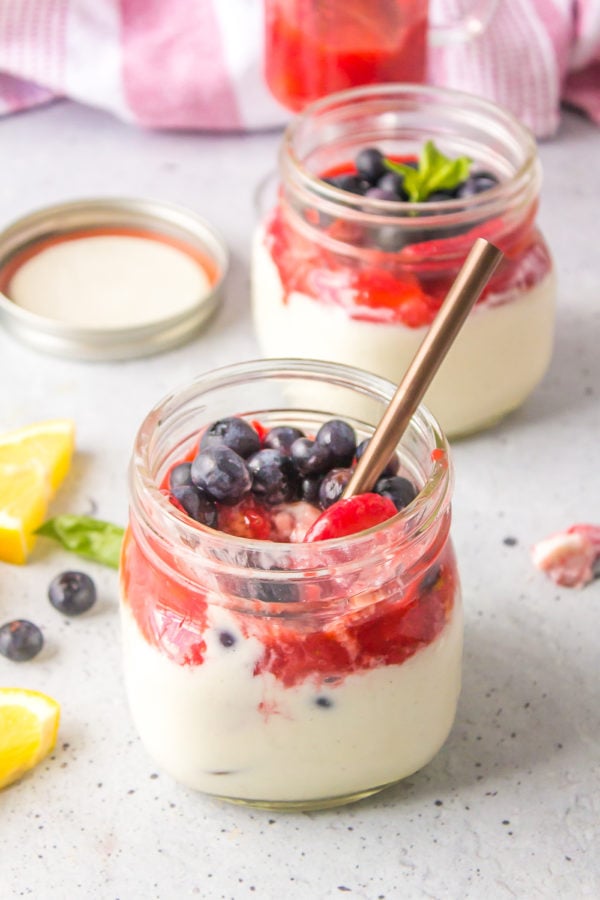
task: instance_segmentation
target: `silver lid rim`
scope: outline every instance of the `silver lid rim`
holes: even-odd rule
[[[86,228],[132,227],[174,237],[205,253],[217,267],[217,278],[210,291],[198,298],[198,303],[185,312],[137,325],[96,328],[70,324],[20,308],[6,295],[0,292],[0,321],[11,333],[40,350],[71,358],[105,360],[124,359],[161,352],[183,343],[194,335],[219,306],[222,285],[229,269],[229,254],[224,240],[212,225],[192,210],[174,203],[131,197],[96,197],[55,204],[25,215],[0,232],[0,269],[25,248],[50,236],[75,233]]]

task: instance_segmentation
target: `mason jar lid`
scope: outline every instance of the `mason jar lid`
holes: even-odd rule
[[[190,210],[172,204],[138,198],[91,198],[49,206],[19,219],[0,233],[0,324],[38,350],[66,357],[92,361],[127,359],[157,353],[182,344],[198,332],[219,304],[229,257],[225,242],[210,224]]]

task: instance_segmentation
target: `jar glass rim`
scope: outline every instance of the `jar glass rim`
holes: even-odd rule
[[[343,200],[344,213],[350,218],[365,215],[366,198],[339,189],[317,177],[308,170],[296,149],[296,143],[302,131],[311,121],[324,120],[328,114],[343,109],[358,108],[378,98],[391,103],[394,98],[404,98],[414,105],[420,100],[426,103],[438,103],[441,109],[453,107],[480,117],[513,138],[521,148],[521,160],[511,177],[484,192],[467,197],[433,202],[390,201],[368,198],[368,206],[372,216],[383,215],[413,224],[418,215],[420,228],[434,217],[451,214],[477,214],[492,207],[505,207],[508,201],[539,187],[540,173],[535,137],[529,128],[503,107],[476,95],[453,89],[434,86],[398,83],[371,85],[345,90],[314,101],[290,122],[285,130],[280,150],[280,164],[301,191],[322,202],[324,211],[339,210]]]
[[[284,552],[289,556],[306,553],[307,543],[281,543],[240,537],[209,528],[194,521],[172,504],[156,480],[151,459],[154,433],[188,400],[204,391],[215,390],[230,383],[232,379],[261,380],[266,377],[298,377],[348,385],[362,393],[388,404],[396,387],[385,379],[364,370],[336,363],[302,359],[272,359],[252,360],[214,369],[173,390],[156,404],[145,417],[136,435],[130,470],[130,492],[135,503],[143,494],[142,512],[148,503],[171,528],[188,539],[191,547],[198,538],[216,552],[222,547],[236,548],[250,552],[267,548],[274,552]],[[420,405],[408,427],[416,429],[431,443],[431,451],[440,450],[439,458],[431,458],[426,482],[413,502],[390,519],[372,528],[347,537],[330,539],[312,544],[324,556],[350,546],[358,551],[377,535],[392,528],[404,533],[408,543],[421,526],[425,529],[448,498],[453,475],[448,443],[438,423],[426,407]],[[165,537],[151,525],[154,538],[163,541]]]

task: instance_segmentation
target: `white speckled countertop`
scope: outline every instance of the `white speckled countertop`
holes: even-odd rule
[[[269,813],[224,805],[186,790],[157,772],[141,747],[130,722],[121,679],[116,574],[92,564],[79,564],[97,579],[101,596],[95,610],[78,620],[65,620],[48,603],[45,590],[52,575],[73,565],[74,558],[41,543],[25,568],[0,564],[0,623],[21,615],[41,625],[48,643],[38,659],[18,665],[0,658],[0,684],[42,689],[62,702],[63,716],[56,752],[28,777],[0,794],[0,898],[166,900],[192,897],[315,900],[345,896],[362,900],[409,898],[583,898],[600,895],[600,580],[581,591],[559,590],[532,568],[527,550],[533,541],[575,521],[600,522],[598,443],[600,436],[600,257],[598,250],[600,187],[600,131],[569,113],[557,138],[540,147],[545,174],[540,221],[555,255],[560,282],[557,340],[551,371],[526,406],[493,430],[456,445],[455,541],[462,573],[467,618],[463,692],[455,726],[445,747],[425,770],[376,798],[335,811],[306,814]],[[86,513],[125,523],[125,471],[133,437],[144,413],[169,389],[206,369],[257,355],[248,312],[248,263],[255,186],[273,166],[279,135],[227,136],[156,134],[130,128],[102,113],[63,103],[0,121],[3,166],[0,225],[47,203],[93,195],[140,195],[187,204],[212,221],[225,236],[233,256],[223,309],[202,335],[175,352],[131,363],[85,364],[44,357],[0,332],[0,427],[4,429],[52,416],[71,416],[79,430],[74,467],[52,510]]]

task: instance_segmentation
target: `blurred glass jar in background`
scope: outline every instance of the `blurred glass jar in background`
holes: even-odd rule
[[[541,174],[535,141],[529,131],[506,111],[482,99],[455,91],[415,85],[378,85],[339,93],[313,104],[288,127],[281,145],[278,196],[263,199],[263,219],[254,241],[252,284],[255,329],[264,355],[317,358],[358,365],[398,383],[405,371],[475,239],[481,235],[501,248],[506,256],[475,307],[424,399],[449,436],[463,435],[488,426],[521,405],[542,378],[551,359],[554,325],[555,282],[551,257],[536,222]],[[491,188],[478,193],[442,197],[417,203],[352,193],[323,178],[334,172],[351,171],[359,150],[373,145],[390,158],[415,159],[430,139],[448,157],[468,156],[476,169],[491,174]]]
[[[290,110],[299,112],[308,103],[334,92],[361,85],[396,82],[424,82],[426,78],[427,44],[466,40],[483,31],[498,0],[474,0],[463,18],[452,23],[432,25],[429,21],[429,5],[427,0],[265,0],[265,72],[267,83],[275,98]]]

